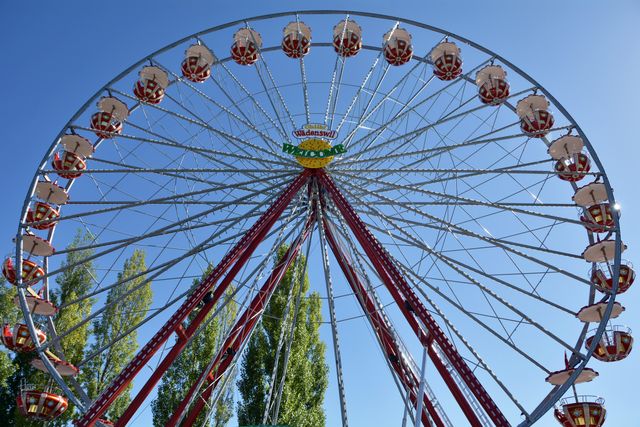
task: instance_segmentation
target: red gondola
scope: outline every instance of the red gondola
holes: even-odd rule
[[[26,259],[22,260],[22,282],[25,283],[33,284],[40,280],[41,277],[44,276],[44,272],[43,268],[33,261]],[[3,263],[2,268],[2,272],[4,276],[10,283],[15,284],[17,278],[15,269],[12,258],[7,258]]]
[[[67,398],[48,387],[43,390],[29,385],[24,385],[16,399],[17,407],[22,415],[30,419],[41,421],[50,421],[58,417],[64,413],[68,406],[68,402]]]
[[[181,65],[182,75],[188,80],[195,83],[201,83],[207,80],[211,74],[211,67],[215,61],[215,57],[209,49],[204,46],[196,44],[189,47],[186,51],[184,60]]]
[[[476,75],[476,83],[478,87],[479,97],[484,104],[493,105],[498,105],[505,101],[509,97],[510,91],[510,86],[506,78],[506,71],[501,67],[497,65],[490,65],[478,71]]]
[[[86,168],[86,162],[80,155],[65,151],[64,152],[55,154],[52,162],[52,166],[59,176],[66,179],[72,179],[80,177]]]
[[[544,96],[540,95],[529,95],[518,102],[516,106],[516,112],[521,120],[521,130],[530,137],[537,138],[542,138],[548,134],[554,123],[554,119],[552,114],[548,110],[550,104]]]
[[[143,68],[140,72],[140,78],[134,86],[134,95],[142,102],[149,104],[157,104],[161,102],[164,97],[165,91],[169,83],[167,73],[158,67],[153,66],[149,66]]]
[[[354,56],[362,49],[362,29],[354,20],[342,20],[336,24],[333,29],[333,45],[334,49],[339,56],[344,57],[349,57]]]
[[[605,330],[600,340],[596,346],[593,356],[600,361],[609,362],[618,361],[627,357],[631,352],[633,344],[633,339],[630,329],[622,326],[615,326],[612,328]],[[589,349],[594,341],[595,330],[593,330],[591,335],[585,340],[585,348]]]
[[[283,30],[283,38],[281,43],[282,49],[286,56],[296,59],[301,58],[309,53],[311,45],[311,31],[309,27],[302,22],[294,22],[289,23]]]
[[[588,230],[597,233],[603,233],[609,231],[610,228],[614,226],[614,221],[612,211],[610,205],[607,203],[600,203],[586,208],[585,214],[580,217],[580,220]]]
[[[442,42],[433,49],[430,54],[434,69],[434,75],[440,79],[446,81],[453,80],[462,74],[462,67],[463,63],[460,54],[460,50],[453,42]]]
[[[590,170],[591,168],[591,163],[589,157],[583,153],[578,153],[571,157],[562,159],[557,161],[554,168],[558,173],[558,177],[562,180],[572,182],[577,182],[583,179]]]
[[[613,288],[613,281],[611,271],[611,267],[607,263],[593,267],[591,275],[591,281],[600,292],[605,293],[611,293]],[[621,294],[627,291],[635,281],[635,273],[630,262],[624,261],[620,264],[619,275],[619,280],[617,294]]]
[[[9,324],[5,324],[3,328],[2,339],[3,344],[9,349],[13,351],[21,353],[35,351],[35,344],[33,340],[26,324],[17,323],[13,328]],[[47,338],[45,333],[41,330],[36,328],[37,337],[40,344],[44,343]]]
[[[262,46],[262,40],[260,34],[254,30],[248,28],[244,28],[237,31],[234,35],[234,42],[231,48],[231,55],[233,60],[240,65],[251,65],[258,61],[260,55],[259,50]]]
[[[390,31],[383,36],[383,50],[386,62],[394,66],[400,66],[410,61],[413,55],[413,51],[412,38],[408,31],[402,28],[397,28]]]
[[[564,399],[560,402],[560,406],[555,408],[554,415],[558,422],[564,427],[599,427],[604,424],[606,416],[606,410],[604,407],[604,399],[593,396],[579,396],[575,401],[572,399]]]
[[[55,221],[60,215],[57,209],[46,203],[42,202],[36,202],[33,207],[30,207],[27,213],[26,221],[30,227],[40,230],[50,229],[55,226],[56,222]],[[37,224],[31,224],[33,223],[39,223]]]

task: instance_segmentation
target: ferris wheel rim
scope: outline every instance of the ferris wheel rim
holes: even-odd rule
[[[287,16],[306,15],[349,15],[388,20],[394,20],[448,36],[492,56],[512,69],[542,92],[565,117],[583,139],[591,157],[597,166],[606,188],[610,203],[614,205],[615,199],[608,178],[600,161],[588,138],[570,114],[549,92],[526,73],[501,56],[486,48],[470,40],[439,28],[415,21],[387,15],[365,12],[338,10],[301,10],[261,15],[228,22],[187,36],[148,55],[125,70],[98,90],[72,117],[62,129],[46,153],[33,179],[24,203],[16,237],[16,260],[22,263],[22,231],[28,207],[33,197],[40,172],[45,166],[48,160],[58,147],[60,139],[67,129],[71,128],[74,121],[111,86],[133,71],[146,61],[181,44],[208,34],[243,23],[260,21]],[[539,407],[530,414],[534,422],[548,410],[566,391],[584,368],[591,357],[595,348],[595,344],[587,351],[587,358],[576,368],[572,378],[553,392],[553,396],[547,399],[551,402],[544,411]],[[618,217],[614,214],[615,230],[615,253],[613,278],[618,277],[621,260],[621,251],[622,243]],[[614,280],[615,285],[606,309],[605,316],[596,333],[595,343],[604,332],[607,320],[613,308],[618,285],[618,281]],[[35,326],[31,318],[31,313],[26,305],[26,299],[23,287],[19,286],[19,294],[22,311],[31,333],[35,333]],[[48,360],[44,354],[39,351],[42,360],[55,378],[57,373],[52,366],[47,365]],[[380,47],[370,47],[379,51]],[[21,285],[21,279],[18,277],[18,284]],[[266,47],[263,51],[272,50]],[[520,425],[530,425],[524,423]]]

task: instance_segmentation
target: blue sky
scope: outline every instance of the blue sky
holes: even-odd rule
[[[327,8],[375,11],[418,20],[457,33],[493,50],[523,69],[548,89],[573,116],[590,138],[614,187],[617,200],[622,205],[622,232],[629,249],[624,258],[638,260],[639,231],[634,221],[640,213],[635,173],[636,159],[640,154],[634,130],[639,110],[640,89],[636,77],[640,56],[634,44],[639,38],[640,4],[630,1],[604,2],[582,1],[555,2],[542,0],[531,4],[502,1],[486,2],[373,2],[369,1],[296,3],[280,1],[264,2],[247,1],[238,6],[229,3],[198,1],[171,2],[147,1],[130,2],[114,1],[98,6],[79,1],[34,4],[3,2],[0,6],[0,64],[3,71],[3,92],[0,98],[0,139],[3,143],[5,188],[0,237],[8,251],[19,211],[32,174],[50,142],[71,115],[104,83],[147,53],[198,30],[243,17],[284,10]],[[608,426],[630,425],[629,409],[636,403],[632,386],[638,381],[637,354],[618,364],[604,365],[595,361],[593,366],[602,374],[588,390],[607,398]],[[620,321],[638,330],[640,305],[634,303],[638,291],[634,289],[620,298],[628,310]],[[539,425],[553,425],[554,421],[547,416]],[[395,415],[384,425],[394,425]]]

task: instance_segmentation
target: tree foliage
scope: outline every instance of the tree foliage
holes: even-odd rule
[[[91,289],[94,269],[91,261],[80,263],[94,253],[89,249],[81,249],[68,252],[61,266],[65,271],[56,278],[57,288],[50,291],[50,299],[63,307],[56,316],[55,321],[58,333],[62,333],[88,316],[91,311],[93,300],[89,298],[84,298]],[[36,354],[18,354],[11,357],[6,353],[1,353],[0,358],[0,414],[9,426],[41,426],[42,422],[32,422],[18,414],[15,400],[23,382],[38,386],[43,386],[49,383],[50,379],[48,375],[32,368],[30,362]],[[58,353],[62,351],[68,361],[75,365],[82,361],[90,330],[90,324],[85,324],[61,340],[60,347],[54,347],[53,351]],[[13,299],[16,294],[16,288],[2,283],[0,287],[0,318],[13,324],[22,320],[22,314],[14,304]],[[68,247],[68,249],[82,247],[91,242],[92,236],[78,231]],[[49,423],[51,427],[67,425],[74,415],[74,407],[70,401],[68,410],[59,418]],[[82,303],[65,307],[65,304],[77,299],[83,299]],[[35,316],[35,320],[42,324],[46,324],[46,319]]]
[[[106,309],[102,314],[93,324],[93,342],[90,347],[89,354],[100,351],[104,345],[109,345],[95,357],[88,361],[83,370],[83,381],[91,398],[96,398],[100,391],[108,385],[133,357],[138,346],[137,341],[137,330],[127,333],[127,330],[145,318],[152,301],[151,283],[147,281],[146,274],[139,274],[146,271],[145,254],[142,250],[135,250],[130,258],[125,260],[122,271],[118,274],[117,281],[118,285],[108,291],[105,304]],[[124,412],[130,401],[131,383],[125,390],[110,407],[106,414],[108,419],[116,419]]]
[[[285,327],[287,332],[294,315],[295,303],[290,304],[287,325],[282,320],[285,313],[286,304],[291,288],[294,298],[300,291],[302,296],[294,330],[279,413],[277,423],[299,427],[319,427],[325,425],[325,414],[322,406],[328,382],[328,368],[325,361],[326,345],[320,340],[319,327],[322,320],[320,296],[315,292],[308,295],[309,285],[308,275],[303,268],[305,264],[304,256],[300,255],[300,260],[294,262],[275,291],[262,317],[262,321],[256,328],[249,342],[243,358],[238,386],[241,398],[237,412],[239,425],[261,425],[271,380],[281,328]],[[276,376],[279,381],[282,377],[284,368],[281,355]],[[280,246],[277,260],[281,260],[287,250],[287,246]]]
[[[236,303],[231,298],[229,301],[215,318],[210,318],[230,296],[233,291],[232,287],[228,287],[225,295],[211,311],[205,319],[208,324],[205,329],[190,342],[164,375],[159,387],[157,396],[152,403],[153,421],[154,426],[164,426],[186,394],[191,386],[215,355],[233,322],[235,318],[237,307]],[[233,394],[231,388],[227,388],[224,396],[217,402],[216,409],[211,419],[205,421],[206,414],[201,413],[195,424],[199,426],[203,425],[217,427],[225,426],[232,416],[233,402]],[[211,264],[203,274],[201,280],[208,276],[214,267]],[[193,313],[189,317],[190,321],[197,313]],[[194,280],[194,287],[201,281]]]

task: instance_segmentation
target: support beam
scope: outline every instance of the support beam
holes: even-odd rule
[[[404,386],[410,400],[416,409],[423,404],[429,414],[419,409],[420,417],[424,426],[430,426],[429,417],[430,416],[437,427],[442,427],[446,425],[434,406],[429,396],[422,394],[422,402],[418,405],[418,386],[417,379],[396,341],[389,325],[368,293],[365,287],[360,280],[358,274],[337,240],[328,222],[324,219],[323,228],[329,245],[360,305],[378,338],[385,356],[389,358],[391,366]]]
[[[181,325],[190,313],[194,310],[227,270],[235,263],[231,271],[220,285],[216,288],[210,301],[203,306],[184,333],[188,339],[224,293],[233,278],[251,256],[255,249],[278,219],[294,197],[309,179],[310,172],[305,170],[289,184],[285,190],[240,240],[224,257],[212,272],[193,291],[185,301],[163,326],[136,355],[108,387],[104,390],[76,423],[78,427],[92,426],[103,414],[159,349]],[[186,345],[188,340],[179,338],[172,349],[155,371],[119,420],[117,426],[125,426],[164,373]]]
[[[315,219],[310,216],[296,241],[292,244],[247,308],[238,319],[223,344],[219,349],[209,369],[205,369],[200,375],[197,381],[193,383],[188,392],[182,400],[167,423],[165,427],[173,427],[177,426],[189,404],[196,397],[192,409],[182,425],[189,426],[194,424],[216,386],[234,360],[246,341],[251,335],[255,326],[260,319],[274,291],[297,256],[302,245],[310,233]],[[200,396],[194,396],[199,392],[200,386],[204,386],[204,390]]]
[[[428,349],[430,354],[433,350],[431,346],[433,341],[439,348],[476,398],[491,420],[499,427],[505,427],[510,425],[505,417],[479,381],[422,303],[386,252],[342,194],[334,182],[324,170],[317,170],[317,175],[322,187],[326,190],[367,255],[371,260],[377,272],[388,290],[419,339]],[[432,357],[433,362],[467,417],[470,421],[474,419],[479,423],[475,413],[439,357]],[[426,329],[426,333],[422,328],[421,323]]]

